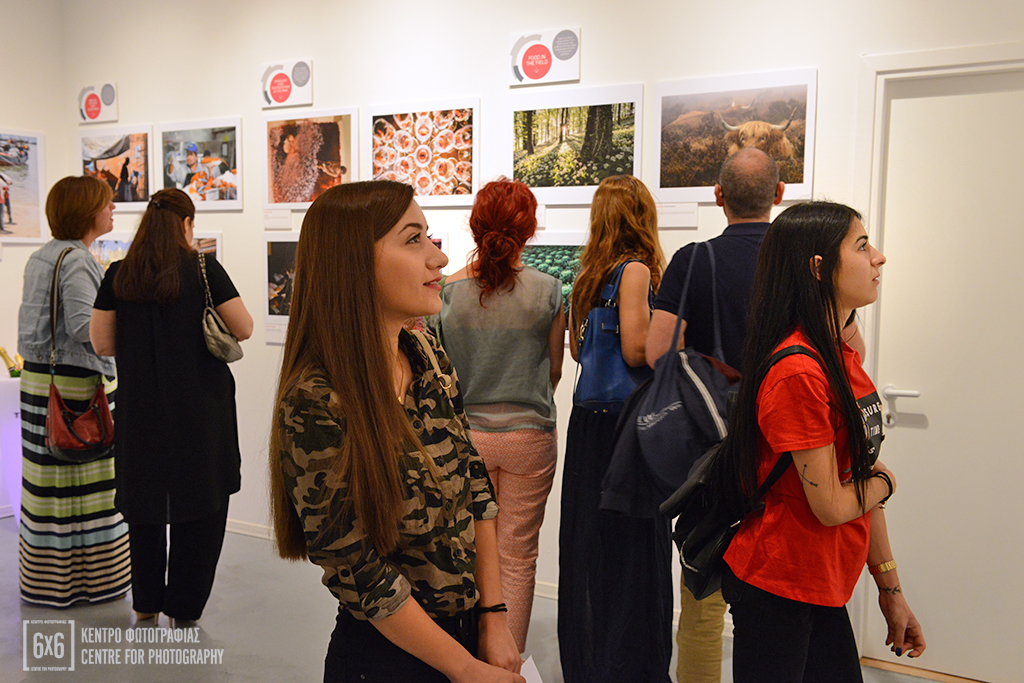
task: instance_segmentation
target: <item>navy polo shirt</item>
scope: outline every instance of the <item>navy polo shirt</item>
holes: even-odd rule
[[[741,371],[747,317],[752,283],[760,246],[769,223],[739,223],[727,227],[722,235],[710,240],[714,250],[720,325],[725,363]],[[711,356],[714,350],[713,313],[711,298],[710,265],[706,248],[701,247],[695,262],[683,318],[688,322],[685,334],[686,345]],[[676,314],[690,259],[696,243],[690,243],[676,252],[664,274],[655,303],[655,308]]]

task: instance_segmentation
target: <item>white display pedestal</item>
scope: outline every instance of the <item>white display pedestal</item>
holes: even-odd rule
[[[16,523],[20,522],[20,501],[22,477],[22,454],[20,412],[20,378],[2,377],[0,381],[0,460],[2,460],[2,477],[4,484],[0,489],[0,516],[14,515]]]

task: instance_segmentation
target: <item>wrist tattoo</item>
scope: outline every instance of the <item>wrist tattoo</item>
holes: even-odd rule
[[[814,482],[807,478],[805,474],[808,465],[805,464],[800,474],[801,479],[810,485],[814,487],[818,487],[818,484]]]
[[[891,588],[883,587],[879,588],[880,592],[890,594],[888,595],[893,595],[901,593],[901,586],[897,585]]]

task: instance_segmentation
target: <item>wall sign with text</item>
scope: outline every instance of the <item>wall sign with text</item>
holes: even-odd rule
[[[263,109],[294,106],[309,105],[313,104],[312,79],[312,59],[287,62],[264,65],[261,81],[262,88],[261,103]]]
[[[580,29],[576,28],[530,34],[512,34],[510,54],[511,58],[510,87],[551,83],[580,81]]]
[[[80,117],[80,123],[105,122],[118,121],[118,100],[116,83],[109,83],[90,85],[81,88],[78,98],[78,109]]]

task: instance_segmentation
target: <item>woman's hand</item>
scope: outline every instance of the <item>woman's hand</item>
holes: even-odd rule
[[[478,660],[474,660],[464,669],[449,677],[453,683],[525,683],[525,678],[515,673],[499,668]]]
[[[508,626],[506,612],[486,612],[480,615],[479,630],[478,653],[479,658],[488,663],[514,673],[519,673],[523,662],[514,639]]]
[[[905,653],[911,658],[919,657],[927,649],[921,626],[915,616],[910,609],[899,585],[891,587],[884,588],[880,586],[879,603],[882,612],[886,620],[888,628],[886,643],[898,657]]]

